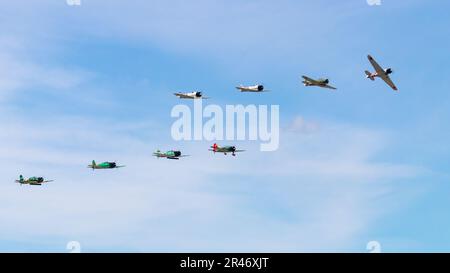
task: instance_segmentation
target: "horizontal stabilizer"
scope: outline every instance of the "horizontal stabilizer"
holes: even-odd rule
[[[371,72],[370,74],[370,72],[366,70],[365,73],[367,76],[367,78],[371,79],[373,82],[375,80],[372,74]]]

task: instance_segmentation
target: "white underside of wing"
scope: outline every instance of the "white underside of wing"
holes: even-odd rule
[[[392,89],[397,90],[397,88],[393,82],[390,78],[389,76],[384,73],[380,74],[379,73],[379,77],[389,85]]]
[[[368,58],[370,62],[374,68],[375,70],[379,75],[384,74],[385,74],[385,72],[381,66],[369,55]]]

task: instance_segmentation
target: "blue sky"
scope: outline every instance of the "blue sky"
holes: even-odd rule
[[[0,169],[3,180],[0,187],[0,251],[66,252],[67,241],[80,241],[83,251],[178,252],[182,251],[281,252],[365,252],[368,241],[379,241],[384,252],[450,251],[450,237],[448,212],[450,187],[448,174],[450,125],[446,120],[450,115],[448,87],[450,35],[447,1],[382,1],[381,6],[369,6],[365,0],[337,1],[206,1],[146,1],[82,0],[82,6],[68,6],[64,0],[1,1],[0,22]],[[209,142],[174,142],[170,134],[172,107],[180,102],[171,93],[199,89],[212,98],[207,104],[279,104],[281,114],[280,148],[275,152],[260,152],[258,142],[237,142],[248,151],[235,158],[211,155],[207,150]],[[366,57],[370,53],[384,66],[394,68],[393,79],[401,92],[395,93],[379,80],[372,82],[364,78],[364,69],[371,69]],[[317,77],[328,76],[338,92],[302,87],[299,76],[303,74]],[[157,149],[178,148],[193,156],[178,162],[153,159],[150,153]],[[41,175],[57,181],[42,187],[21,187],[13,183],[20,173],[26,176]],[[93,158],[98,161],[115,160],[128,167],[110,172],[92,172],[85,167]],[[263,82],[272,92],[260,94],[242,94],[233,89],[236,84],[251,84]]]

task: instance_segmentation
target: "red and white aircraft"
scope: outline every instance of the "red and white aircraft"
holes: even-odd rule
[[[210,147],[209,151],[213,151],[213,153],[222,153],[225,155],[227,155],[227,153],[231,153],[233,157],[237,155],[235,153],[239,152],[243,152],[246,150],[237,150],[235,146],[227,146],[221,147],[215,143],[214,144],[214,145]]]
[[[393,90],[398,91],[397,87],[396,86],[392,81],[389,76],[393,71],[391,68],[384,69],[376,62],[372,56],[368,55],[368,58],[375,70],[375,73],[372,73],[366,70],[365,72],[368,78],[374,81],[376,76],[380,78],[388,84]]]

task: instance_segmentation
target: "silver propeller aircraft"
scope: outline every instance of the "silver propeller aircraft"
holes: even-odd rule
[[[185,93],[181,93],[179,92],[173,94],[181,99],[208,99],[208,97],[204,97],[202,93],[203,92],[197,91],[193,91],[195,92]]]
[[[157,150],[157,151],[153,153],[153,157],[154,156],[158,158],[165,158],[169,159],[178,160],[182,157],[186,157],[190,155],[182,155],[181,151],[177,150],[172,150],[164,152],[162,152],[159,150]]]
[[[301,82],[306,86],[317,86],[322,88],[326,88],[334,90],[338,89],[334,87],[329,85],[329,79],[323,79],[321,78],[317,80],[315,80],[306,76],[302,76],[303,79],[305,79]]]
[[[366,70],[365,73],[366,73],[366,77],[374,81],[376,76],[380,78],[388,84],[393,90],[398,91],[397,87],[396,86],[392,81],[389,76],[389,74],[393,73],[393,70],[391,68],[383,69],[374,59],[371,55],[368,55],[368,58],[375,70],[375,73],[372,73]]]
[[[240,85],[235,88],[237,89],[241,92],[267,92],[270,90],[265,90],[265,89],[264,85],[260,84],[251,86],[246,86]]]

